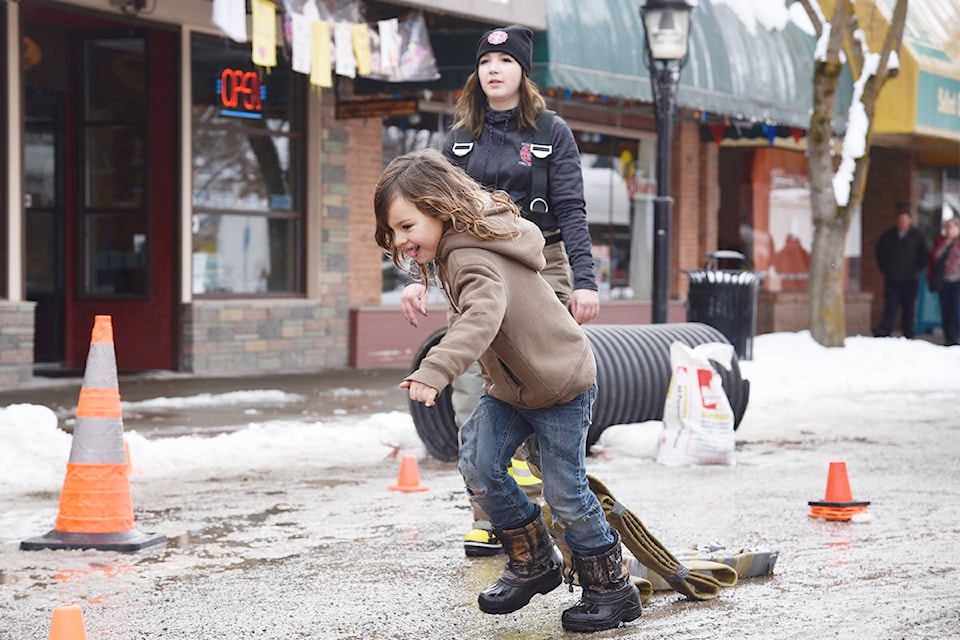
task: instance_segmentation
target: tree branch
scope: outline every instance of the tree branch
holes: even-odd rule
[[[820,11],[815,10],[811,4],[810,0],[795,0],[798,1],[805,11],[814,28],[817,39],[822,35],[823,27]]]
[[[884,83],[888,75],[893,76],[897,75],[897,70],[889,71],[888,68],[889,59],[892,52],[897,52],[899,57],[899,51],[901,46],[908,6],[908,0],[898,0],[893,13],[891,21],[891,25],[881,51],[881,58],[878,67],[878,75],[879,85]]]

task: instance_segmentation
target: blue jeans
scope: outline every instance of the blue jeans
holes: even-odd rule
[[[470,495],[488,515],[493,526],[498,529],[513,529],[532,519],[536,508],[506,470],[511,457],[528,436],[535,434],[538,442],[544,499],[551,509],[551,516],[564,525],[566,545],[577,555],[590,555],[612,544],[615,540],[598,499],[588,488],[585,465],[585,446],[597,387],[595,383],[589,390],[567,403],[537,410],[522,409],[483,394],[476,408],[462,427],[458,466]]]

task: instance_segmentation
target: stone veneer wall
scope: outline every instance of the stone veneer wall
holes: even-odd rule
[[[758,306],[756,334],[780,332],[794,332],[810,329],[809,294],[805,291],[773,292],[762,290],[758,296]],[[847,336],[864,335],[872,335],[870,319],[870,308],[874,295],[869,292],[845,292],[845,327]]]
[[[261,299],[257,300],[213,300],[195,301],[181,307],[182,342],[180,350],[179,370],[202,376],[224,376],[270,374],[306,373],[346,367],[348,356],[348,312],[313,300]]]
[[[31,301],[15,302],[0,300],[0,352],[0,387],[20,385],[31,380],[33,376],[35,307],[36,303]]]

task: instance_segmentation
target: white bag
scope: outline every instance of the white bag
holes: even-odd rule
[[[708,343],[691,348],[679,342],[673,342],[670,349],[672,375],[665,401],[663,416],[664,430],[657,456],[657,462],[669,466],[681,466],[699,464],[734,464],[735,435],[733,411],[722,385],[722,379],[712,366],[710,360],[720,363],[730,370],[734,351],[732,344]]]

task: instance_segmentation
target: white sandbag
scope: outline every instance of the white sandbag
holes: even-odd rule
[[[691,348],[679,342],[673,342],[670,349],[672,376],[665,400],[663,416],[664,429],[656,461],[667,466],[680,466],[700,464],[734,464],[735,435],[733,411],[722,385],[722,379],[710,363],[711,359],[730,369],[735,349],[730,344],[708,343]]]

